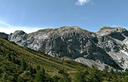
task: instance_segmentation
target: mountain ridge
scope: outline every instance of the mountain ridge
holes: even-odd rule
[[[48,55],[41,52],[35,51],[25,47],[20,46],[13,42],[3,39],[0,38],[0,82],[88,82],[86,81],[91,82],[127,82],[128,80],[128,72],[127,70],[124,72],[121,71],[116,69],[117,70],[112,69],[110,70],[106,67],[103,71],[99,70],[94,66],[91,68],[82,64],[70,60],[66,60],[53,57],[49,56]]]
[[[79,27],[73,27],[67,26],[69,27],[64,27],[53,29],[45,29],[34,32],[28,34],[22,31],[17,31],[9,35],[9,40],[14,42],[22,46],[30,48],[34,50],[43,52],[53,57],[58,57],[60,58],[67,57],[74,60],[74,61],[90,66],[90,67],[95,66],[102,70],[107,66],[111,68],[111,67],[117,69],[127,69],[128,67],[127,62],[128,64],[127,57],[128,59],[127,53],[128,55],[127,48],[128,50],[127,44],[128,40],[127,39],[128,35],[128,31],[126,29],[122,28],[111,28],[107,27],[101,28],[101,30],[95,33],[96,32],[90,32],[86,30],[84,30]]]

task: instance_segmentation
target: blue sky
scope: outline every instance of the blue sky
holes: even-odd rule
[[[128,18],[128,0],[0,0],[0,32],[5,32],[9,33],[13,31],[18,29],[20,30],[24,30],[28,32],[30,32],[43,28],[52,28],[64,26],[80,26],[80,27],[91,31],[95,31],[99,30],[102,26],[122,26],[127,28],[128,26],[128,22],[127,24]]]

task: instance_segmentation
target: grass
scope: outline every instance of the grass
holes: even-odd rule
[[[57,58],[53,58],[49,56],[48,56],[45,54],[41,53],[25,48],[22,47],[15,44],[15,43],[7,41],[8,40],[0,39],[0,43],[1,47],[5,48],[5,51],[10,53],[13,52],[11,53],[16,53],[17,56],[21,58],[24,58],[25,61],[29,63],[27,64],[29,64],[35,68],[36,68],[37,65],[39,65],[44,68],[49,75],[53,76],[58,75],[58,71],[64,69],[69,75],[73,80],[74,78],[73,74],[74,75],[80,70],[85,69],[85,66],[75,62],[69,61],[63,61],[62,63],[62,60]]]

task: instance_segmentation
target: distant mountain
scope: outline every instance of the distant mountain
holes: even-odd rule
[[[126,69],[128,68],[128,32],[126,29],[122,28],[115,28],[107,27],[101,28],[101,30],[95,33],[94,32],[90,32],[86,30],[82,29],[78,27],[70,27],[66,26],[64,27],[53,29],[45,29],[41,30],[31,33],[28,34],[23,31],[19,30],[9,35],[8,39],[22,46],[38,51],[42,52],[49,55],[53,57],[62,58],[66,59],[64,60],[70,59],[77,62],[87,65],[90,67],[96,66],[97,67],[101,70],[105,69],[107,67],[121,70]]]
[[[24,40],[28,39],[24,37],[29,35],[22,31],[17,31],[14,33],[18,36],[13,36],[13,34],[9,35],[9,39],[11,38],[10,36],[17,38],[18,43],[16,44],[15,43],[5,39],[8,39],[3,37],[0,36],[0,82],[128,82],[128,70],[122,71],[118,69],[122,69],[121,65],[120,67],[117,60],[113,59],[117,57],[112,57],[108,54],[106,53],[111,52],[115,53],[120,51],[116,50],[112,48],[111,50],[109,49],[110,45],[108,46],[106,42],[103,41],[108,40],[107,38],[101,39],[100,39],[101,43],[99,46],[98,41],[95,41],[95,37],[100,37],[102,36],[98,36],[94,33],[83,30],[87,35],[86,38],[92,37],[91,38],[87,40],[92,40],[88,43],[85,44],[88,45],[92,45],[86,47],[87,49],[88,54],[87,55],[79,54],[77,54],[81,56],[70,56],[70,54],[60,56],[62,55],[60,54],[59,56],[54,54],[50,54],[48,55],[42,52],[40,51],[42,50],[37,51],[30,49],[26,47],[21,47],[26,45],[20,44],[20,39],[24,38]],[[66,28],[66,30],[73,29],[73,31],[77,29],[82,30],[79,28]],[[122,53],[120,54],[114,54],[114,55],[118,56],[118,60],[121,55],[122,57]],[[104,70],[99,70],[97,68],[101,69],[101,66],[105,66]],[[81,34],[81,38],[82,37],[85,36],[83,32],[83,36]],[[51,30],[51,29],[47,29],[47,32]],[[100,53],[98,54],[91,54],[93,53]],[[45,30],[40,30],[40,32],[44,31]],[[73,40],[77,40],[74,37]],[[18,44],[22,45],[23,46],[16,45]],[[105,63],[100,63],[101,61]],[[52,38],[53,42],[55,41]],[[102,46],[102,45],[106,45],[107,46]],[[56,30],[54,29],[52,29],[52,30]],[[89,67],[93,66],[92,67],[92,68]],[[111,69],[108,68],[112,67],[111,68]],[[80,48],[75,48],[78,49]],[[50,57],[53,56],[55,57]],[[124,63],[126,62],[125,60]],[[79,62],[81,63],[76,63]],[[87,65],[82,65],[85,64]],[[112,69],[115,68],[117,69]]]
[[[8,40],[8,37],[9,35],[5,33],[0,33],[0,38],[2,38]]]

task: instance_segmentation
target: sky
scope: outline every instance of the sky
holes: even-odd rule
[[[116,26],[123,27],[127,28],[128,26],[128,0],[0,0],[0,32],[4,32],[9,33],[13,32],[16,30],[23,30],[29,33],[35,31],[39,29],[50,28],[56,28],[64,26],[79,26],[84,29],[86,29],[90,31],[98,31],[101,27],[106,26]]]

